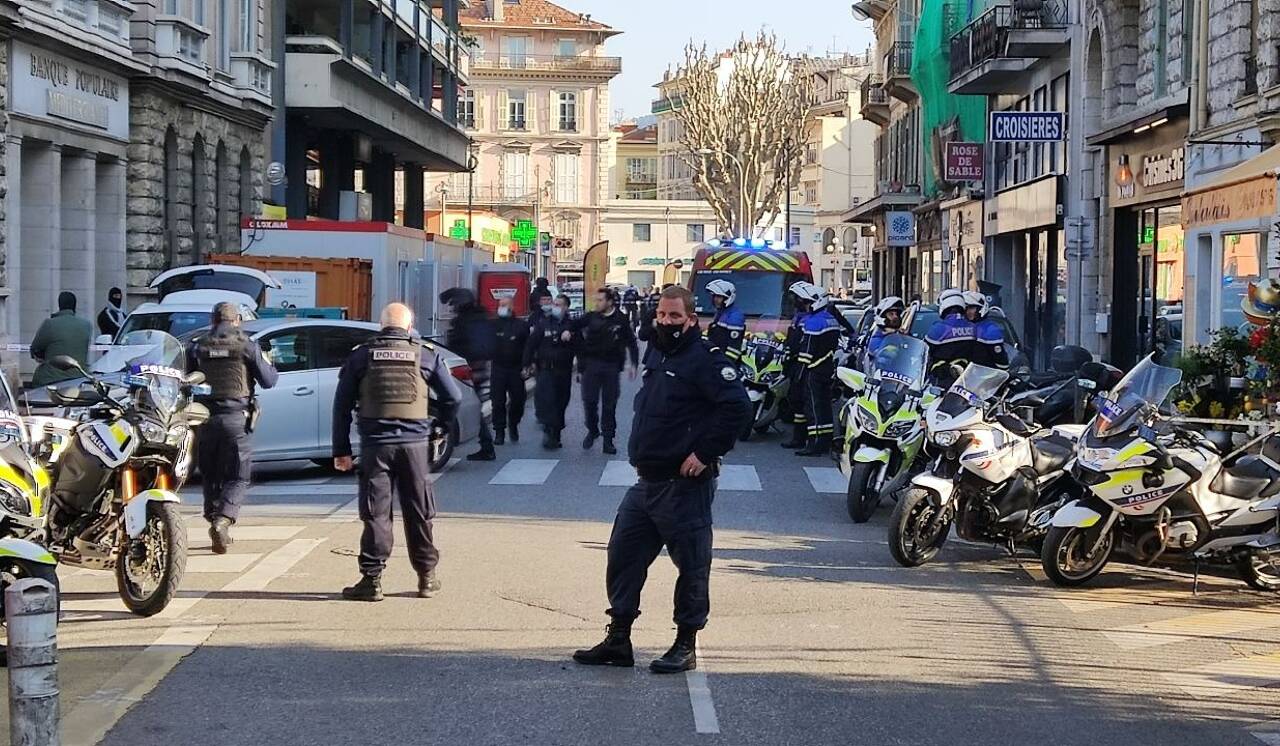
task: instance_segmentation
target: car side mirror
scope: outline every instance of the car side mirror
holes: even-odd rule
[[[103,334],[95,338],[94,343],[96,345],[111,345],[113,340],[111,335]]]
[[[186,374],[184,378],[184,381],[187,385],[194,386],[204,383],[206,379],[205,374],[201,371],[193,371]]]

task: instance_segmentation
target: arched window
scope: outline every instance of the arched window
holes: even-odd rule
[[[248,147],[243,147],[240,152],[239,177],[239,207],[242,218],[254,215],[254,196],[251,181],[252,161]]]
[[[192,184],[191,201],[191,224],[193,237],[191,263],[196,264],[201,262],[207,248],[206,243],[208,232],[206,207],[208,203],[204,146],[203,138],[197,134],[192,142],[191,163],[191,180]]]
[[[159,194],[162,206],[162,245],[165,267],[175,266],[177,255],[177,207],[178,203],[177,176],[179,167],[178,160],[178,143],[176,133],[172,126],[166,130],[163,148],[163,163],[161,171],[161,186]]]
[[[227,153],[225,143],[220,140],[215,151],[214,176],[213,181],[215,193],[215,250],[221,253],[227,253],[238,247],[238,240],[234,245],[229,242],[228,237],[230,233],[229,222],[228,190],[227,177]]]

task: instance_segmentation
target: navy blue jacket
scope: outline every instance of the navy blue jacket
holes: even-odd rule
[[[977,322],[975,329],[975,335],[974,356],[972,361],[988,367],[1007,369],[1010,363],[1008,349],[1005,341],[1003,329],[1000,324],[990,319],[985,319]]]
[[[729,306],[722,309],[717,310],[705,333],[707,345],[714,351],[723,352],[731,361],[738,361],[741,357],[746,331],[746,318],[742,311],[735,306]]]
[[[665,355],[652,345],[647,350],[643,366],[643,384],[634,401],[634,416],[628,445],[630,462],[643,478],[654,480],[670,479],[679,476],[679,468],[690,454],[695,454],[702,463],[711,466],[732,449],[750,417],[750,403],[739,377],[738,366],[719,353],[713,352],[700,342],[695,327],[687,332],[679,347],[671,355]]]
[[[615,364],[620,372],[629,359],[631,365],[636,365],[639,357],[637,340],[628,318],[616,309],[608,315],[593,311],[571,323],[578,342],[578,356],[580,364],[586,361],[594,361]]]
[[[246,335],[242,353],[249,376],[251,389],[257,386],[267,389],[273,388],[278,380],[278,373],[275,367],[265,359],[262,349]],[[203,404],[213,413],[243,412],[247,409],[250,402],[249,398],[239,399],[214,399],[207,397],[198,397],[198,401]],[[198,354],[199,337],[185,349],[188,371],[200,370]],[[205,337],[231,331],[229,323],[223,322],[214,326]]]
[[[933,324],[926,336],[925,341],[930,345],[930,365],[935,368],[939,363],[962,362],[970,362],[974,360],[976,337],[976,327],[961,314],[953,313]]]
[[[575,344],[572,337],[569,341],[564,341],[561,336],[566,331],[572,333],[572,321],[565,319],[558,319],[551,315],[540,315],[529,327],[523,363],[525,368],[536,364],[540,370],[561,370],[567,374],[571,374],[575,353]]]
[[[332,435],[334,457],[352,456],[351,433],[352,413],[358,402],[361,382],[369,366],[369,348],[362,345],[353,350],[340,372],[334,402]],[[409,339],[425,346],[420,365],[421,373],[432,394],[431,406],[433,418],[446,422],[451,422],[461,400],[461,390],[435,347],[402,329],[386,328],[381,331],[379,337]],[[362,417],[357,421],[362,445],[384,445],[410,443],[426,440],[431,433],[431,420],[370,419]]]

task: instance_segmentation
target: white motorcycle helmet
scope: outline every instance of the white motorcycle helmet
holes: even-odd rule
[[[721,279],[716,279],[708,283],[706,287],[707,292],[713,297],[718,296],[725,298],[725,308],[733,305],[736,299],[736,288],[731,282]]]
[[[966,301],[963,292],[957,289],[952,288],[944,291],[940,294],[938,302],[938,309],[940,317],[945,318],[949,313],[954,312],[963,314],[966,306]]]
[[[966,307],[978,307],[978,318],[983,319],[988,315],[990,308],[989,302],[985,294],[975,291],[966,291],[963,296]]]
[[[829,301],[829,297],[825,290],[807,281],[799,281],[790,286],[790,291],[800,299],[811,303],[811,311],[816,311],[825,307]]]
[[[875,326],[880,329],[885,329],[887,326],[885,316],[886,313],[893,310],[897,310],[900,315],[900,324],[901,322],[901,315],[906,309],[905,303],[900,297],[894,296],[890,296],[885,298],[878,303],[875,309]]]

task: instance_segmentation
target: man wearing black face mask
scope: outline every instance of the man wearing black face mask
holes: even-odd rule
[[[583,665],[633,666],[634,660],[629,631],[638,614],[641,593],[649,568],[664,546],[678,569],[674,620],[679,629],[675,643],[667,653],[649,666],[654,673],[676,673],[696,668],[696,636],[708,620],[712,538],[712,504],[720,459],[731,450],[750,416],[750,403],[734,363],[700,343],[692,294],[686,288],[672,287],[662,292],[644,362],[644,383],[634,402],[635,413],[629,443],[629,459],[640,478],[620,504],[609,543],[606,578],[611,619],[605,640],[594,648],[575,652],[574,660]]]
[[[123,326],[128,314],[123,308],[123,295],[121,289],[113,286],[109,291],[107,304],[100,312],[97,317],[97,323],[101,334],[109,336],[114,340],[121,327]]]

